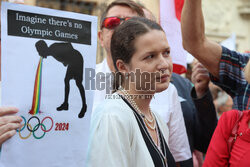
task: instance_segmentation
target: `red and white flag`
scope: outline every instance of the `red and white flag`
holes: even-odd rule
[[[160,0],[160,23],[166,33],[167,39],[171,49],[170,54],[172,58],[173,62],[173,72],[180,74],[184,73],[186,72],[187,58],[187,53],[183,48],[182,44],[181,27],[180,21],[181,17],[181,13],[184,2],[184,0]]]

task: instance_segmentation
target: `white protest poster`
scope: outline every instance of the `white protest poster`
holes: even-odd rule
[[[91,68],[94,74],[96,59],[97,31],[97,17],[75,13],[30,6],[2,2],[1,17],[2,57],[1,61],[2,67],[2,106],[16,106],[19,110],[18,115],[22,116],[24,126],[9,140],[5,142],[2,146],[0,161],[0,167],[59,167],[63,166],[72,167],[79,167],[84,166],[87,150],[88,138],[93,99],[93,91],[86,89],[87,80],[86,73]]]

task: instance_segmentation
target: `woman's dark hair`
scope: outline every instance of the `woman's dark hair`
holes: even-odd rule
[[[142,35],[143,35],[152,30],[158,30],[163,31],[162,27],[158,24],[155,22],[145,18],[141,17],[135,17],[126,21],[120,25],[115,29],[111,39],[111,53],[113,61],[114,66],[116,70],[116,73],[114,77],[114,82],[113,89],[115,92],[124,81],[124,79],[121,74],[118,70],[116,63],[118,59],[122,60],[122,61],[127,64],[131,62],[130,61],[133,55],[136,51],[136,48],[134,47],[134,43],[136,39],[137,38]]]

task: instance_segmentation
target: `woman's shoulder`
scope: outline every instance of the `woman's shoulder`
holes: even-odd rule
[[[224,112],[220,118],[219,120],[222,120],[227,122],[228,123],[232,123],[236,122],[240,115],[240,111],[241,112],[243,111],[235,110],[229,110],[231,111]]]
[[[221,128],[222,132],[227,135],[230,135],[231,132],[236,123],[236,121],[240,118],[240,114],[244,112],[237,110],[229,110],[231,111],[224,112],[220,118],[218,122],[218,127]]]
[[[120,112],[122,112],[122,110],[127,108],[127,106],[124,102],[120,95],[116,93],[114,93],[110,95],[106,95],[106,99],[99,104],[96,108],[95,111],[97,113],[102,113],[109,114],[113,113],[116,114]]]
[[[131,118],[131,114],[133,114],[130,109],[120,96],[116,93],[114,93],[97,106],[91,119],[93,121],[98,122],[103,119],[108,119],[112,120],[112,122],[117,121],[121,122],[125,122],[129,120]]]

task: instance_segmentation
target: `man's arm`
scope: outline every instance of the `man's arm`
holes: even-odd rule
[[[206,153],[209,144],[217,124],[217,118],[212,96],[209,90],[208,83],[209,85],[209,76],[208,72],[203,66],[203,65],[198,62],[196,62],[193,68],[192,75],[192,82],[194,83],[195,87],[192,89],[191,94],[194,103],[197,110],[197,115],[195,115],[195,118],[196,124],[194,128],[195,129],[194,142],[194,148],[204,153]]]
[[[219,74],[219,64],[222,52],[222,47],[218,44],[212,41],[209,41],[205,36],[204,20],[202,12],[201,0],[185,0],[184,6],[182,11],[181,24],[182,31],[183,45],[184,49],[185,49],[202,63],[209,71],[212,75],[218,78]]]

